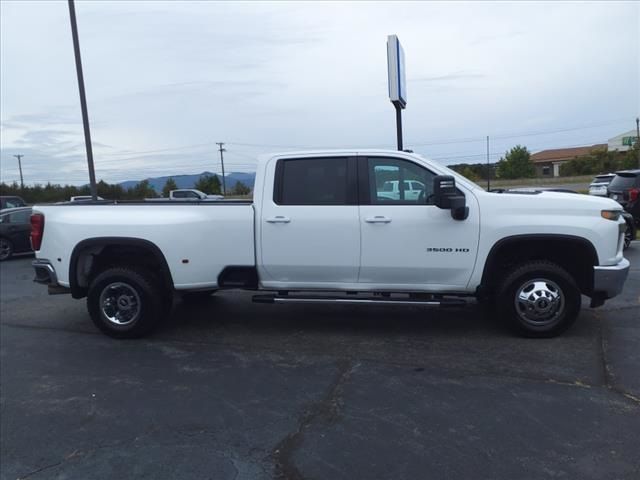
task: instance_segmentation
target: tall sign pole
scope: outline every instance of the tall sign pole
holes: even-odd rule
[[[389,35],[387,39],[388,87],[389,85],[389,97],[396,110],[397,147],[401,152],[403,149],[402,114],[402,109],[406,108],[407,101],[404,51],[398,39],[397,35]]]
[[[76,19],[74,0],[68,0],[70,19],[74,48],[75,61],[78,81],[80,100],[82,113],[85,142],[89,172],[90,188],[92,200],[97,200],[97,188],[96,184],[91,140],[87,106],[83,75],[79,42]]]

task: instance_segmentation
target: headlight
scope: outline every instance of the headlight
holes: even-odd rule
[[[617,221],[620,219],[622,211],[620,210],[602,210],[601,213],[602,218],[609,219],[607,220]]]

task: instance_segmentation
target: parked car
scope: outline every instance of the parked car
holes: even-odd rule
[[[392,180],[390,181],[385,181],[382,185],[382,187],[377,189],[377,197],[382,200],[392,200],[396,201],[401,199],[401,194],[403,200],[408,200],[413,201],[417,200],[420,195],[425,193],[425,186],[422,182],[415,180],[403,180],[404,189],[402,193],[399,189],[400,181],[398,180]]]
[[[561,334],[578,318],[583,295],[590,297],[594,308],[622,292],[631,265],[622,252],[625,225],[620,204],[608,198],[543,191],[498,194],[489,192],[442,165],[415,154],[386,150],[302,152],[262,156],[258,164],[253,201],[195,202],[72,203],[34,206],[31,238],[36,254],[36,281],[47,285],[51,293],[68,293],[77,299],[86,297],[90,317],[100,331],[117,338],[140,337],[152,330],[169,311],[176,293],[239,289],[257,291],[252,300],[262,303],[316,303],[430,306],[466,305],[469,296],[494,308],[497,315],[524,336],[545,337]],[[388,181],[418,178],[432,193],[413,199],[379,199],[378,188]]]
[[[74,196],[70,197],[70,202],[89,201],[93,200],[91,195],[82,195],[80,196]],[[95,198],[99,201],[104,201],[104,198],[98,196]]]
[[[225,196],[216,194],[207,194],[196,189],[178,189],[169,191],[169,198],[155,198],[145,199],[148,201],[164,201],[168,200],[177,201],[212,201],[223,200]]]
[[[607,188],[615,176],[614,172],[607,174],[597,175],[593,180],[589,186],[589,194],[596,196],[602,196],[606,197],[608,195]]]
[[[611,182],[608,187],[608,196],[619,203],[627,212],[633,216],[634,222],[636,227],[640,227],[640,169],[635,169],[616,172],[616,176]]]
[[[11,208],[23,207],[27,205],[22,198],[18,196],[0,196],[0,210]]]
[[[30,218],[32,211],[31,207],[13,208],[0,211],[0,262],[9,259],[13,254],[18,253],[31,251],[30,236],[31,225]]]

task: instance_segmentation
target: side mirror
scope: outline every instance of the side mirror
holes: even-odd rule
[[[434,193],[434,203],[438,208],[445,209],[450,209],[452,218],[456,220],[465,220],[468,216],[469,210],[466,204],[465,196],[458,191],[455,185],[455,177],[447,175],[439,175],[434,177],[433,191]]]

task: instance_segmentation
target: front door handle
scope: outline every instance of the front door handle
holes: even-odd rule
[[[266,222],[271,223],[288,223],[291,221],[290,218],[283,216],[274,216],[276,217],[271,217],[266,219]]]
[[[384,216],[376,216],[372,217],[368,217],[364,220],[368,223],[389,223],[391,222],[391,218]]]

